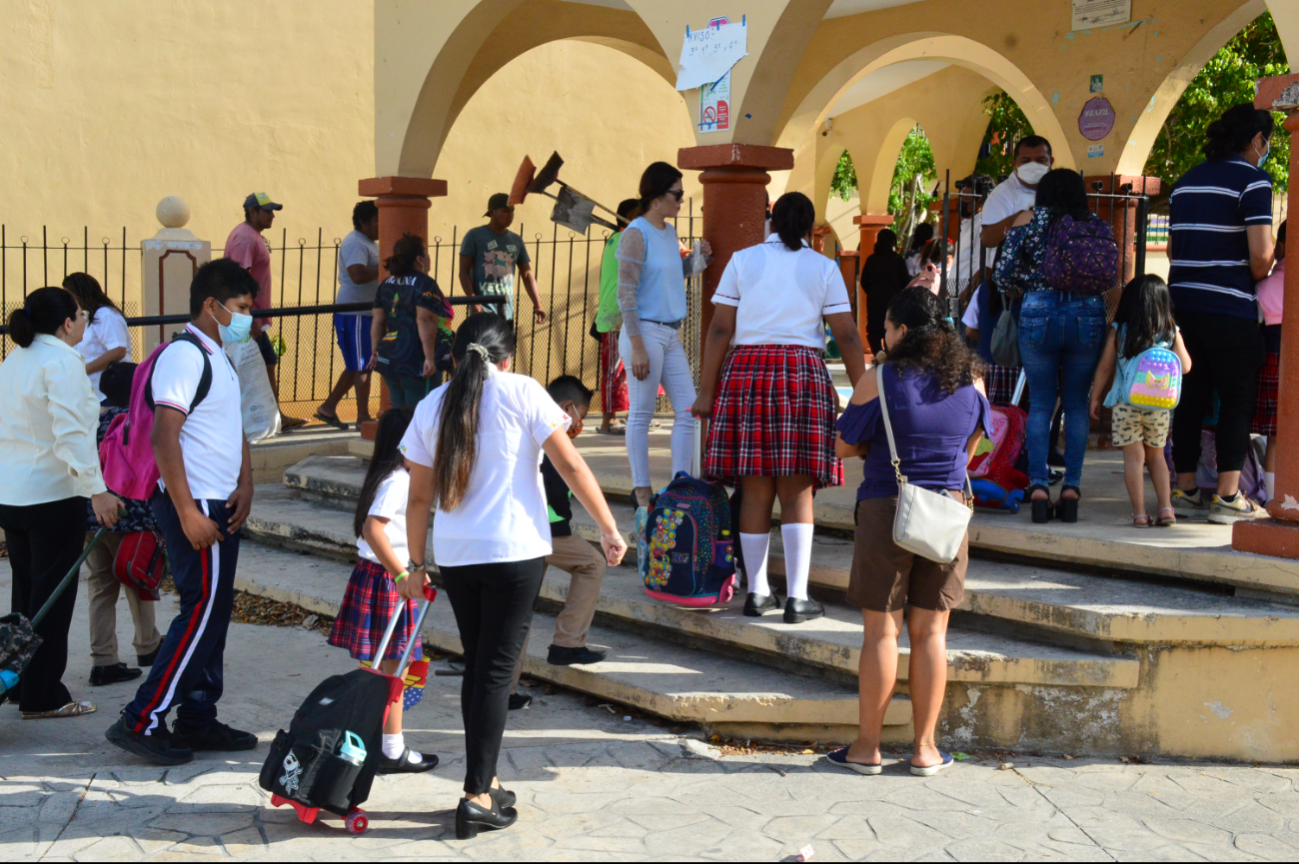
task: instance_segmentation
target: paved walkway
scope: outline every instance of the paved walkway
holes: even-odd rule
[[[271,809],[256,780],[266,743],[320,678],[352,668],[350,661],[315,632],[233,624],[226,660],[227,688],[222,718],[257,732],[264,745],[256,753],[204,757],[177,769],[149,767],[107,745],[101,735],[134,690],[130,684],[90,690],[86,608],[83,593],[72,632],[68,681],[75,696],[98,702],[99,714],[67,721],[21,722],[13,705],[0,711],[0,859],[142,860],[183,858],[306,859],[786,860],[811,843],[817,862],[848,859],[1291,860],[1299,855],[1299,769],[1198,764],[1127,765],[1114,760],[1017,757],[1012,767],[978,755],[937,779],[917,780],[893,763],[882,777],[866,778],[834,771],[813,755],[726,757],[698,741],[569,694],[536,692],[534,708],[511,715],[501,779],[519,794],[520,825],[467,843],[453,840],[453,811],[464,767],[456,678],[433,677],[422,705],[408,716],[411,742],[441,756],[444,765],[432,774],[400,780],[380,779],[367,806],[373,827],[361,838],[344,835],[338,819],[304,827],[290,811]],[[0,560],[0,594],[7,593],[8,565]],[[121,609],[121,640],[129,645],[129,618]],[[164,597],[160,615],[169,620],[176,604]]]

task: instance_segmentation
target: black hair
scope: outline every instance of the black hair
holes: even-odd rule
[[[62,282],[62,287],[71,292],[87,316],[87,323],[94,323],[96,310],[106,307],[119,311],[117,306],[105,293],[96,279],[88,273],[78,272],[66,275]]]
[[[221,306],[234,297],[249,296],[256,297],[260,287],[249,271],[232,258],[219,258],[202,265],[195,273],[190,289],[190,314],[192,319],[197,319],[201,315],[204,302],[210,297],[215,299]]]
[[[384,262],[389,274],[396,277],[407,276],[416,271],[416,262],[421,257],[425,257],[427,252],[423,239],[416,235],[406,233],[397,241],[393,245],[392,255]]]
[[[1130,359],[1160,343],[1172,340],[1176,333],[1176,326],[1172,311],[1172,302],[1168,286],[1162,278],[1155,274],[1147,274],[1133,279],[1123,288],[1113,322],[1124,326],[1125,340],[1118,348],[1119,357]]]
[[[72,293],[60,287],[42,287],[32,292],[23,299],[23,306],[13,309],[8,320],[9,336],[22,348],[30,347],[37,334],[53,335],[70,319],[75,319],[79,309],[78,304]]]
[[[884,228],[877,235],[874,247],[874,251],[878,252],[894,250],[896,249],[898,238],[897,234],[892,229]]]
[[[1052,222],[1064,215],[1068,215],[1077,220],[1083,220],[1089,218],[1091,214],[1087,193],[1082,175],[1069,169],[1055,169],[1044,175],[1037,188],[1036,206],[1050,211]]]
[[[109,364],[103,371],[100,377],[99,388],[107,401],[109,407],[128,408],[136,368],[137,364],[127,361],[117,361]]]
[[[640,206],[640,201],[636,198],[629,198],[621,201],[617,206],[616,212],[624,226],[629,223],[635,218]]]
[[[977,355],[947,321],[947,304],[924,286],[914,286],[899,292],[889,304],[887,317],[896,326],[907,326],[907,334],[887,352],[887,362],[898,370],[915,369],[933,375],[939,387],[950,395],[961,387],[970,385],[982,375],[983,364]]]
[[[1282,248],[1284,255],[1284,248],[1286,241],[1286,234],[1288,219],[1282,221],[1282,223],[1276,235],[1276,245]]]
[[[558,405],[570,400],[577,407],[589,407],[595,391],[586,387],[581,380],[572,375],[561,375],[554,380],[547,386],[547,392]]]
[[[379,211],[375,202],[370,200],[363,200],[355,205],[352,212],[352,222],[355,229],[359,231],[363,226],[371,221],[378,216]]]
[[[930,240],[934,237],[935,231],[933,223],[924,222],[917,226],[912,235],[908,248],[908,255],[922,248]]]
[[[482,395],[489,374],[488,363],[499,364],[513,355],[515,348],[514,328],[500,315],[484,312],[469,316],[456,331],[452,352],[456,368],[443,396],[438,424],[437,445],[433,468],[433,507],[449,512],[455,510],[463,500],[476,459]]]
[[[355,536],[360,537],[379,486],[386,478],[403,465],[403,457],[399,446],[413,417],[413,410],[405,408],[392,408],[383,414],[378,423],[372,456],[361,488],[353,524]],[[422,555],[423,549],[415,553]]]
[[[945,258],[954,255],[954,245],[952,241],[941,238],[933,238],[926,242],[922,250],[921,259],[922,265],[928,263],[941,264]]]
[[[659,161],[651,164],[642,174],[638,188],[639,194],[638,211],[641,215],[649,210],[654,200],[668,193],[672,186],[684,177],[682,172],[668,163]]]
[[[1273,133],[1275,124],[1270,112],[1253,108],[1253,104],[1245,103],[1226,110],[1219,119],[1209,124],[1206,131],[1207,141],[1202,150],[1209,161],[1221,161],[1244,151],[1260,132],[1268,140]]]
[[[1035,149],[1045,146],[1047,150],[1047,154],[1053,158],[1053,151],[1049,140],[1042,136],[1034,134],[1031,134],[1021,139],[1016,143],[1012,153],[1013,158],[1018,156],[1021,149]]]
[[[812,229],[815,223],[815,207],[807,196],[799,192],[792,192],[782,195],[772,206],[772,231],[778,234],[785,246],[792,251],[800,251],[804,245],[804,239]]]

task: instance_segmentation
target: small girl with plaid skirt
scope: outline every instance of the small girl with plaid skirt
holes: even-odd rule
[[[692,410],[696,417],[711,417],[703,475],[741,489],[739,532],[749,591],[743,614],[756,618],[781,607],[768,585],[767,563],[774,499],[781,500],[787,595],[783,619],[792,625],[824,615],[824,608],[807,594],[813,538],[813,490],[843,484],[842,464],[835,454],[837,395],[824,360],[826,323],[840,346],[848,376],[854,387],[865,370],[864,353],[842,275],[833,261],[812,250],[808,241],[816,219],[812,202],[802,193],[787,193],[772,208],[772,233],[765,243],[736,253],[727,265],[713,298],[715,309],[706,341],[699,396]]]
[[[386,412],[378,424],[374,452],[362,487],[354,522],[360,559],[354,569],[328,642],[332,646],[347,648],[363,666],[375,664],[374,653],[394,614],[400,619],[378,667],[386,674],[397,674],[401,656],[409,639],[416,640],[411,656],[414,661],[422,660],[422,647],[414,625],[418,616],[417,601],[401,599],[395,581],[406,576],[406,561],[410,560],[406,527],[406,514],[410,477],[398,447],[413,417],[413,410],[393,408]],[[379,774],[419,773],[433,769],[438,762],[437,756],[421,754],[406,747],[402,730],[403,704],[400,700],[393,705],[384,724]]]

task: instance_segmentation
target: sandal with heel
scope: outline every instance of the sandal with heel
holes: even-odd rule
[[[1078,522],[1078,507],[1081,494],[1079,487],[1066,485],[1061,488],[1061,496],[1056,503],[1057,517],[1062,523],[1071,524]],[[1070,498],[1064,496],[1065,491],[1073,490],[1077,497]]]
[[[1050,499],[1049,488],[1040,484],[1035,484],[1028,490],[1032,511],[1032,523],[1037,524],[1045,524],[1049,522],[1052,516],[1053,505]],[[1046,497],[1041,499],[1031,498],[1036,491],[1043,491]]]

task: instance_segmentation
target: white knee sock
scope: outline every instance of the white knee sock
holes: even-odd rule
[[[382,736],[382,751],[385,757],[392,759],[399,759],[406,750],[404,740],[404,733],[389,734],[385,732]],[[410,761],[417,764],[422,762],[422,754],[411,750]]]
[[[759,534],[740,533],[741,548],[748,581],[748,592],[763,595],[770,595],[767,570],[770,539],[769,533]]]
[[[788,597],[800,600],[808,600],[808,586],[814,530],[814,525],[810,523],[782,524],[781,529],[784,548],[784,556]]]
[[[1275,496],[1275,472],[1264,472],[1264,476],[1265,488],[1268,500],[1271,501]]]

